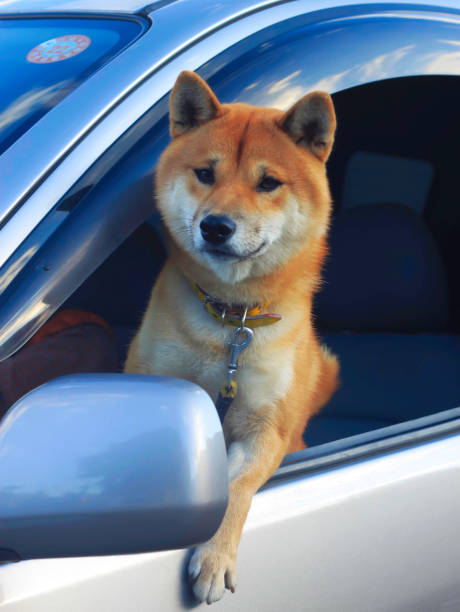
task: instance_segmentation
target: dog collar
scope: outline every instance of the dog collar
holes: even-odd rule
[[[207,312],[213,319],[223,325],[228,324],[240,328],[242,319],[246,311],[246,306],[240,305],[231,305],[220,302],[209,295],[204,291],[195,283],[191,283],[193,290],[204,305]],[[255,306],[247,310],[245,321],[245,325],[252,329],[257,327],[271,325],[281,320],[283,316],[273,313],[261,313],[268,306],[269,302],[265,302],[264,304]]]

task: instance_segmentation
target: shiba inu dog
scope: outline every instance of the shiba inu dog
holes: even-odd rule
[[[331,201],[325,166],[332,147],[336,122],[331,96],[320,91],[307,94],[286,112],[240,104],[221,104],[209,86],[195,73],[181,72],[172,92],[170,103],[170,127],[172,141],[160,158],[156,172],[157,203],[170,239],[170,255],[155,284],[143,321],[130,347],[125,372],[183,377],[203,387],[227,411],[223,423],[228,452],[230,500],[222,525],[211,540],[196,549],[187,567],[197,599],[210,603],[220,599],[226,589],[235,590],[237,547],[253,495],[277,468],[286,453],[305,448],[302,436],[308,419],[326,403],[337,386],[338,361],[317,339],[312,323],[312,298],[319,285],[321,266],[326,253]]]

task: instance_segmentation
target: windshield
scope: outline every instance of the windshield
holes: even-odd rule
[[[136,37],[143,29],[138,21],[103,18],[54,18],[44,18],[0,19],[0,72],[2,76],[2,86],[0,90],[0,155],[6,149],[47,112],[91,74]]]

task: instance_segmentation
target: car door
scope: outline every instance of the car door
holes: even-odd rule
[[[286,107],[311,88],[333,92],[378,80],[426,74],[434,62],[436,74],[460,74],[452,56],[452,40],[458,30],[458,11],[370,6],[311,11],[305,2],[275,6],[233,22],[184,52],[140,86],[64,158],[53,175],[34,191],[35,204],[48,192],[61,195],[47,200],[51,206],[68,213],[64,223],[56,218],[43,240],[38,238],[37,227],[10,262],[20,260],[29,239],[36,247],[34,258],[16,266],[17,273],[0,310],[5,353],[16,350],[45,318],[36,318],[37,304],[45,304],[48,317],[135,227],[154,213],[150,198],[150,173],[161,150],[167,141],[166,94],[180,68],[196,69],[208,80],[222,100]],[[460,414],[457,408],[440,413],[433,406],[433,415],[317,446],[287,457],[270,482],[255,496],[240,546],[237,594],[227,596],[215,606],[231,610],[365,610],[456,610],[460,605],[460,543],[456,520],[460,508],[459,480]],[[185,579],[186,551],[167,552],[107,558],[25,561],[0,567],[1,605],[4,610],[180,610],[195,606]],[[12,236],[21,221],[21,214],[6,227]],[[138,202],[135,214],[128,214],[126,202]],[[46,282],[34,274],[41,261]],[[179,17],[173,4],[163,15]],[[99,156],[98,162],[87,173],[88,161]],[[96,143],[103,133],[104,150]],[[81,243],[95,246],[81,252]]]
[[[443,426],[418,423],[420,429],[392,435],[390,444],[382,431],[368,444],[365,439],[348,439],[341,449],[313,448],[280,469],[274,479],[256,495],[245,527],[239,553],[239,575],[237,591],[216,604],[222,610],[278,610],[286,605],[295,610],[392,610],[458,610],[459,597],[458,570],[460,561],[457,519],[460,502],[458,487],[459,472],[460,414],[457,410]],[[196,606],[185,581],[186,551],[171,551],[128,556],[30,561],[9,564],[1,568],[2,608],[6,610],[133,610],[181,610]]]

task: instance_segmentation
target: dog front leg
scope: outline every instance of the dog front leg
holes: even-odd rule
[[[254,424],[251,429],[253,433],[243,440],[232,442],[228,448],[230,488],[229,503],[222,524],[212,539],[195,549],[188,568],[189,575],[194,582],[193,591],[198,599],[209,604],[222,598],[226,587],[234,592],[236,585],[236,556],[241,534],[254,494],[268,479],[279,465],[287,449],[288,443],[273,427],[261,422],[254,432]]]

